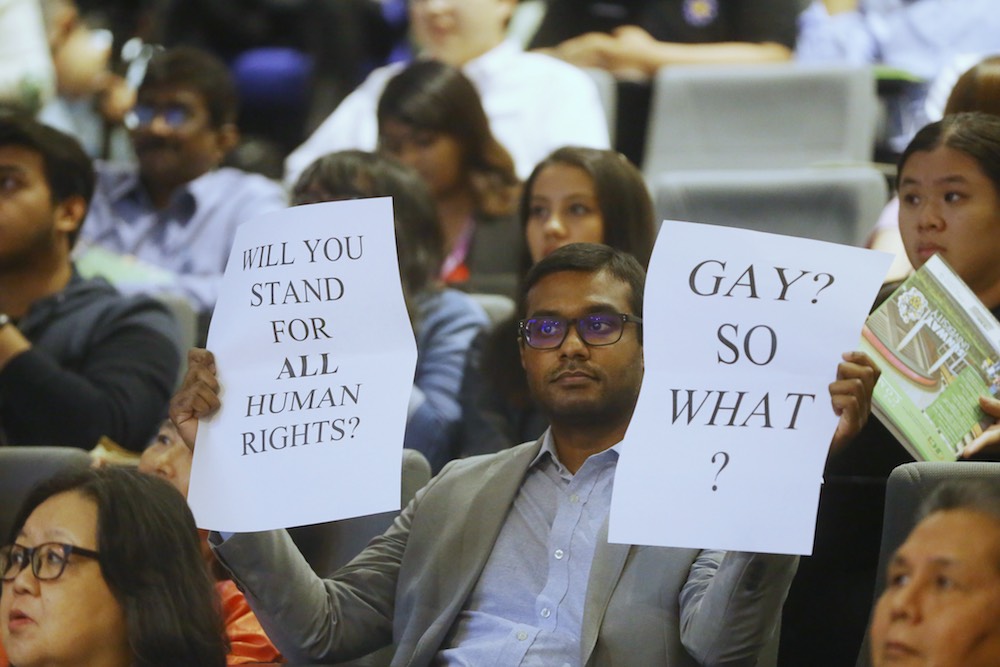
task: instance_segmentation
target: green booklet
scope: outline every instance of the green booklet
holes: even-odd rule
[[[990,312],[942,259],[934,255],[921,269],[910,276],[868,319],[864,328],[861,348],[873,358],[883,372],[873,394],[873,411],[917,460],[954,461],[962,449],[994,421],[978,408],[979,395],[996,395],[1000,389],[1000,325]]]

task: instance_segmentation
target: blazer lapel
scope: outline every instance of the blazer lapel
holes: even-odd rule
[[[581,633],[581,646],[582,664],[587,665],[596,643],[600,628],[612,594],[615,590],[631,549],[630,545],[608,543],[608,518],[605,518],[599,534],[589,577]]]
[[[436,567],[446,570],[436,579],[441,585],[447,585],[450,590],[441,592],[441,597],[449,601],[420,639],[409,664],[427,664],[440,647],[479,578],[505,520],[512,503],[522,484],[528,466],[538,453],[542,444],[540,440],[530,447],[519,447],[497,455],[491,466],[480,476],[462,482],[468,485],[468,501],[465,507],[456,509],[465,513],[454,555],[448,558],[442,557]]]
[[[470,508],[477,508],[474,512],[467,513],[466,524],[462,534],[462,547],[459,565],[462,581],[462,601],[467,598],[492,552],[493,547],[516,495],[520,489],[528,466],[540,450],[540,441],[533,446],[526,448],[515,456],[497,460],[478,483],[479,488],[468,504]]]

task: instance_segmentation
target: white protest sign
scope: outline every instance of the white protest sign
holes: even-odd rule
[[[625,437],[616,475],[608,538],[619,543],[796,554],[811,553],[824,462],[837,424],[828,390],[843,352],[858,348],[861,328],[891,261],[890,255],[858,248],[727,227],[667,221],[661,228],[650,264],[644,298],[644,378],[637,407]]]
[[[208,338],[208,348],[215,354],[223,407],[216,416],[200,423],[188,499],[200,528],[244,532],[315,523],[392,510],[399,508],[402,443],[416,360],[416,346],[402,294],[397,261],[391,199],[381,198],[298,206],[241,224],[230,256]]]

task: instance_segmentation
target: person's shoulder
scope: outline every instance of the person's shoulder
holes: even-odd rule
[[[96,191],[114,192],[123,188],[128,188],[139,182],[138,165],[126,162],[116,162],[104,160],[95,160],[93,164],[96,180]]]
[[[94,332],[129,327],[139,327],[164,335],[172,340],[177,338],[175,321],[168,306],[158,299],[144,294],[124,295],[102,277],[83,278],[77,275],[53,303],[50,319]]]
[[[484,325],[487,321],[486,313],[476,300],[468,294],[456,289],[446,287],[431,293],[421,305],[426,304],[427,310],[426,316],[432,316],[437,313],[450,318],[460,315],[468,319],[481,320]]]
[[[501,47],[507,49],[502,60],[498,58],[497,63],[503,63],[508,71],[531,75],[537,77],[557,77],[557,80],[566,80],[584,82],[591,82],[589,76],[580,68],[557,58],[541,53],[526,50],[506,44]]]
[[[406,63],[400,62],[396,62],[381,66],[371,71],[362,83],[357,86],[356,91],[360,90],[363,91],[377,90],[380,96],[381,90],[389,80],[404,69]]]
[[[540,446],[540,441],[533,440],[497,452],[484,454],[453,460],[444,467],[438,477],[442,479],[446,477],[466,478],[470,475],[475,476],[486,474],[491,470],[500,467],[504,467],[524,459],[525,464],[535,457]]]
[[[222,166],[202,176],[212,182],[213,186],[220,187],[237,187],[251,189],[259,189],[278,192],[283,192],[282,186],[276,181],[261,174],[248,171],[234,167]]]
[[[284,208],[287,204],[287,197],[284,189],[280,183],[263,175],[232,167],[220,167],[197,178],[189,185],[196,199],[209,198],[214,202],[221,198],[247,205],[259,206],[262,200],[272,202],[276,208]]]

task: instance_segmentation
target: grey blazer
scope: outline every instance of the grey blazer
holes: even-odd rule
[[[383,535],[374,539],[363,552],[327,580],[317,578],[283,531],[234,535],[214,548],[240,585],[272,640],[288,659],[333,662],[351,659],[395,641],[397,649],[392,666],[429,666],[478,579],[528,467],[540,449],[536,441],[494,454],[453,461],[419,493]],[[583,618],[580,664],[593,667],[632,666],[755,665],[758,653],[774,631],[797,563],[796,557],[607,544],[606,521],[593,560]]]

